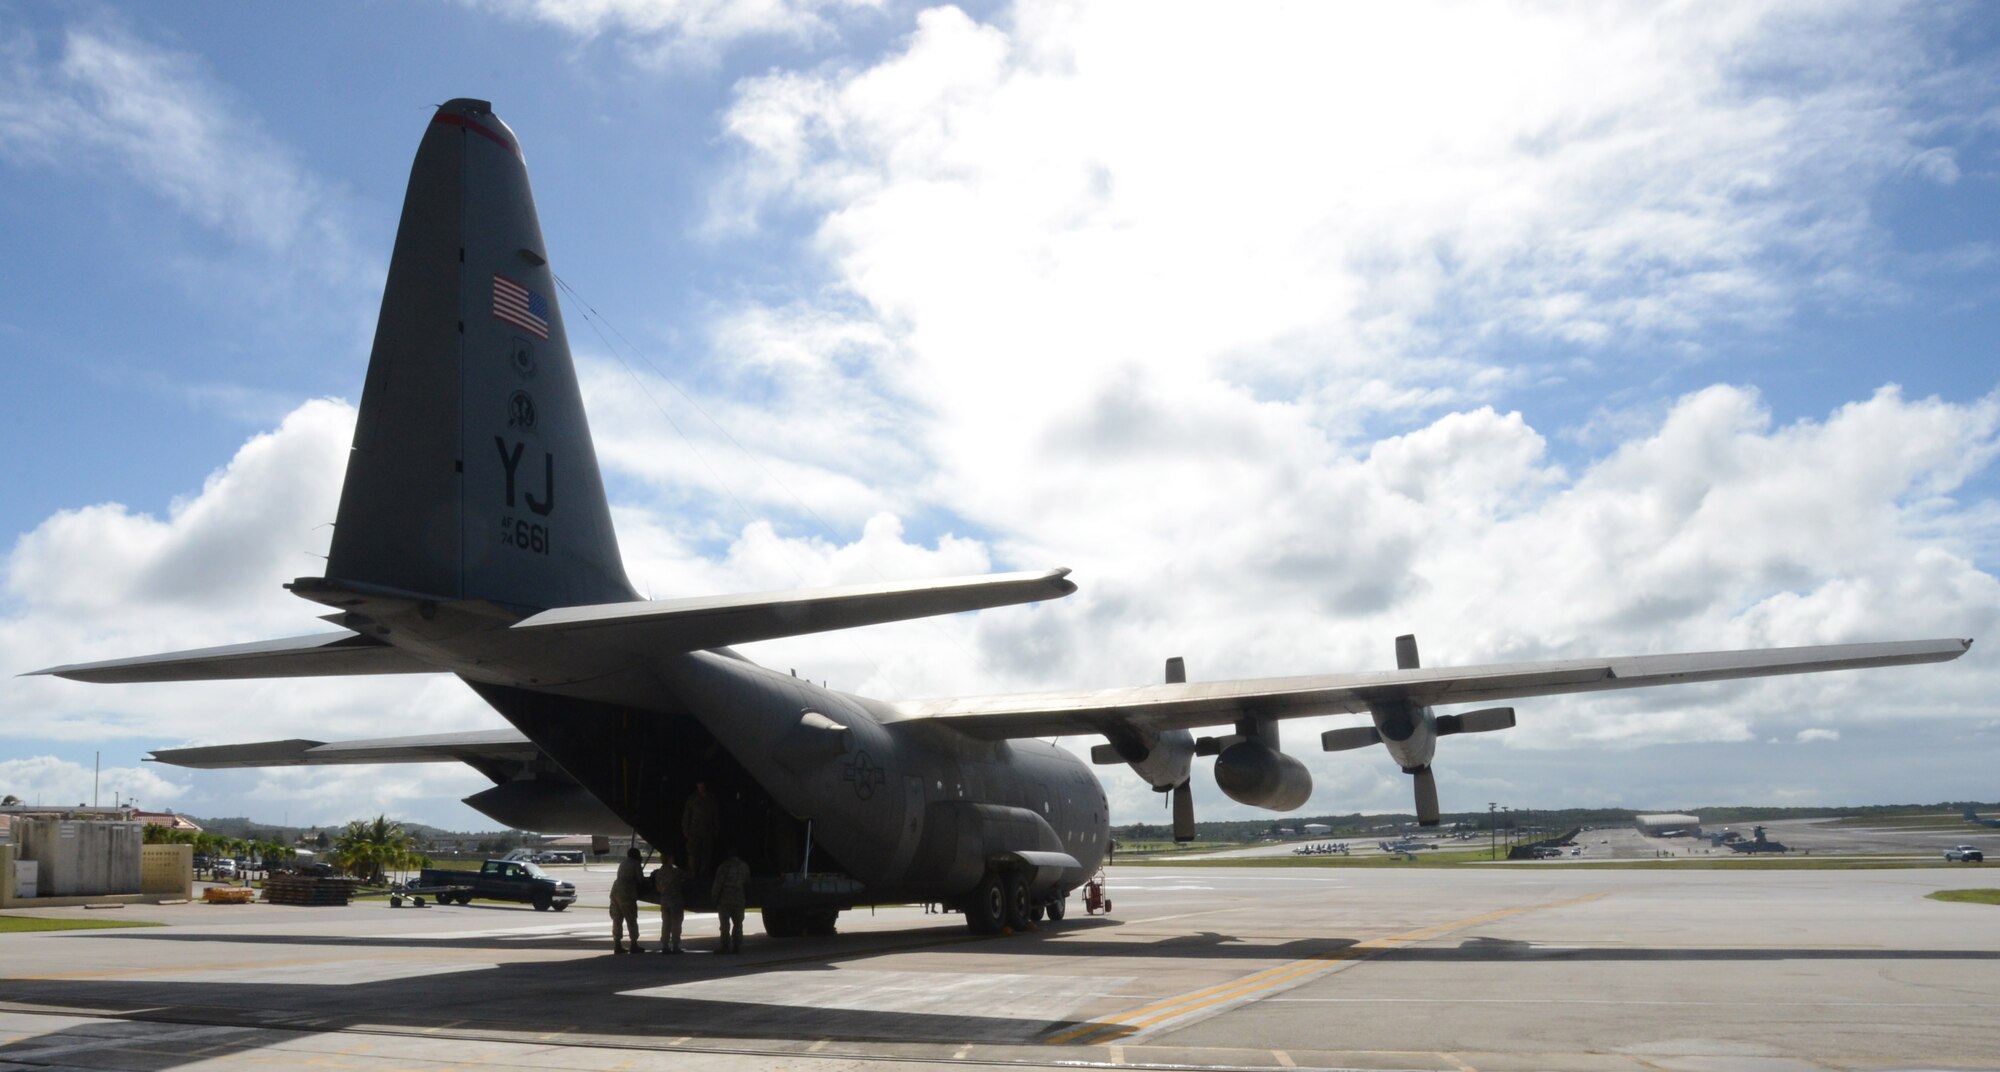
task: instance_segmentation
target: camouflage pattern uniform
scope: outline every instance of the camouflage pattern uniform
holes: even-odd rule
[[[668,857],[663,866],[656,871],[653,877],[661,908],[661,953],[681,953],[682,927],[685,913],[688,873],[676,865],[672,857]]]
[[[610,909],[614,934],[614,953],[626,952],[623,946],[624,936],[629,930],[632,953],[640,952],[637,918],[638,890],[643,874],[643,865],[636,849],[630,849],[620,865],[611,890]]]
[[[721,932],[721,946],[718,952],[735,953],[740,952],[742,943],[742,926],[747,903],[747,887],[750,876],[749,866],[733,853],[718,866],[711,890],[715,900]]]

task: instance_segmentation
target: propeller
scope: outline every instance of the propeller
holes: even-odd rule
[[[1412,776],[1418,826],[1426,827],[1439,825],[1441,817],[1436,780],[1429,763],[1405,769]],[[1416,639],[1412,633],[1395,637],[1395,651],[1398,670],[1420,669],[1420,659]],[[1424,717],[1428,722],[1428,711],[1424,711]]]
[[[1513,707],[1488,708],[1459,714],[1434,715],[1428,707],[1413,705],[1404,695],[1391,694],[1369,702],[1373,725],[1337,728],[1321,733],[1321,746],[1324,751],[1342,751],[1383,744],[1405,773],[1412,775],[1416,814],[1420,826],[1437,826],[1441,820],[1438,789],[1431,765],[1437,738],[1462,733],[1486,732],[1514,727],[1516,721]],[[1400,671],[1421,669],[1416,637],[1406,634],[1395,638],[1396,661]]]
[[[1192,794],[1192,777],[1174,787],[1172,791],[1173,832],[1176,843],[1192,842],[1195,838],[1195,815]],[[1186,680],[1184,658],[1176,656],[1166,660],[1164,675],[1166,684],[1183,684]]]

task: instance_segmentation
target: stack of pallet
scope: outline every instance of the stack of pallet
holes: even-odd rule
[[[230,904],[249,904],[255,899],[256,891],[247,887],[228,887],[212,886],[204,889],[203,900],[207,903]]]
[[[359,879],[288,875],[272,877],[265,882],[264,901],[274,904],[308,906],[346,906],[361,883]]]

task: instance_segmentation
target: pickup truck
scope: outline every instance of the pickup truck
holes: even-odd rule
[[[1983,862],[1983,852],[1977,847],[1970,845],[1958,845],[1944,851],[1944,859],[1949,862]]]
[[[530,904],[538,910],[564,910],[577,899],[573,883],[554,879],[536,865],[525,861],[492,859],[484,861],[478,872],[425,868],[413,886],[470,886],[470,891],[455,894],[456,904],[468,905],[473,897]]]

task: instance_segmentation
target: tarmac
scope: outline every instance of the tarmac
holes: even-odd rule
[[[837,937],[775,940],[761,935],[753,913],[743,955],[714,955],[714,917],[689,916],[686,956],[660,956],[652,914],[644,956],[611,956],[605,868],[556,868],[579,885],[583,903],[562,914],[516,906],[304,908],[191,904],[12,913],[166,923],[156,928],[0,934],[0,1069],[203,1070],[250,1067],[826,1070],[946,1067],[1538,1070],[2000,1069],[2000,907],[1926,900],[1932,890],[2000,885],[1980,868],[1717,870],[1531,865],[1519,867],[1118,867],[1108,873],[1113,912],[1088,916],[1073,897],[1069,917],[1027,933],[982,939],[919,906],[846,912]]]

